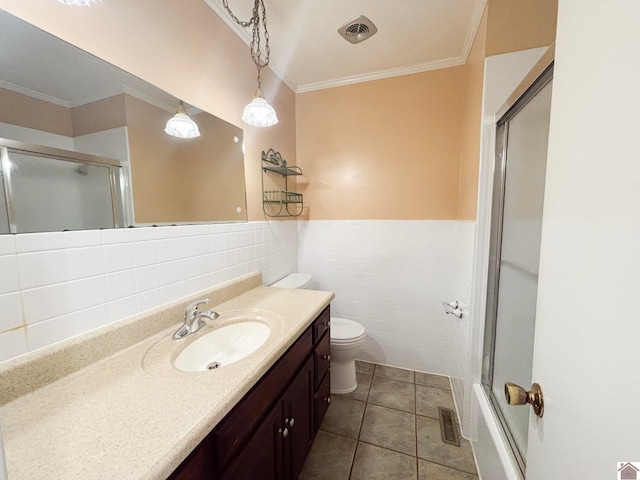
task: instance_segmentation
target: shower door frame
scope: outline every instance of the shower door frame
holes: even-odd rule
[[[13,211],[13,196],[11,178],[10,160],[9,156],[11,152],[29,155],[43,160],[52,159],[93,166],[105,167],[109,169],[109,176],[114,228],[121,228],[125,226],[124,209],[124,192],[122,188],[121,167],[120,162],[114,159],[83,153],[0,138],[0,172],[4,186],[7,215],[9,226],[9,233],[13,234],[26,232],[18,232]],[[120,198],[116,195],[119,190]]]
[[[503,222],[509,128],[509,121],[515,117],[533,98],[553,80],[553,60],[549,65],[535,78],[522,94],[514,99],[515,93],[511,98],[512,102],[503,107],[495,117],[499,119],[496,123],[494,175],[493,179],[488,271],[487,276],[486,303],[483,350],[482,359],[482,372],[481,385],[489,401],[490,406],[500,425],[503,434],[521,474],[525,476],[526,468],[525,453],[518,450],[516,443],[493,392],[493,374],[495,359],[496,335],[498,308]]]

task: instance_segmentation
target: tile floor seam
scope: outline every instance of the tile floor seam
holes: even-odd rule
[[[353,472],[353,467],[354,469],[356,455],[361,441],[360,438],[362,432],[362,428],[364,423],[364,418],[366,414],[366,410],[369,403],[368,400],[373,380],[373,373],[371,374],[372,378],[367,391],[367,400],[364,402],[365,406],[362,417],[360,421],[360,424],[356,441],[356,447],[352,461],[348,478],[351,479]],[[375,373],[375,367],[374,370]]]
[[[416,384],[414,385],[419,386],[425,387],[438,389],[447,392],[452,393],[452,391],[448,389],[432,385],[428,385]]]
[[[419,385],[424,386],[426,385],[417,384],[414,382],[410,382],[403,380],[395,378],[378,375],[373,374],[372,377],[385,378],[383,379],[391,380],[395,381],[409,384],[414,385]],[[436,388],[440,388],[438,387],[433,387]]]
[[[426,387],[431,388],[437,389],[446,392],[452,393],[452,391],[453,390],[434,385],[429,385],[421,384],[413,382],[408,382],[404,380],[389,377],[377,375],[372,375],[372,377],[385,378],[383,379],[392,380],[399,382],[410,384],[416,386]]]
[[[359,445],[359,440],[356,440],[356,446],[354,450],[354,453],[352,458],[350,467],[349,472],[348,480],[350,480],[353,474],[353,469],[355,464],[356,456],[358,451]]]
[[[354,438],[343,434],[334,432],[329,430],[326,430],[322,428],[319,429],[319,430],[324,432],[344,438],[352,440],[360,441],[359,440],[358,438]]]
[[[471,475],[476,475],[467,471],[456,468],[434,460],[428,460],[423,458],[417,457],[418,461],[421,460],[435,464],[440,466],[460,472],[464,474]]]
[[[385,450],[404,455],[409,457],[416,458],[421,458],[416,455],[412,455],[402,451],[391,449],[393,448],[386,447],[372,443],[369,441],[362,440],[358,439],[358,443],[363,443],[367,445],[369,445]]]
[[[404,410],[397,408],[372,402],[364,402],[368,405],[370,404],[376,406],[385,408],[399,412],[404,413],[416,415],[416,413],[410,411]],[[420,416],[424,416],[426,415],[422,415]],[[434,417],[429,417],[432,418]]]
[[[372,372],[371,377],[372,377],[367,390],[366,400],[363,402],[365,405],[364,409],[360,423],[356,440],[356,445],[350,466],[348,479],[352,478],[354,465],[360,442],[360,438],[364,421],[364,418],[366,413],[366,409],[368,405],[368,400],[372,382],[373,380],[373,373],[376,371],[374,366],[374,372]]]

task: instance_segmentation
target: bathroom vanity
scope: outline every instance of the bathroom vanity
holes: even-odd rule
[[[11,480],[46,478],[83,479],[92,478],[161,479],[199,479],[294,478],[298,475],[329,402],[329,305],[334,295],[329,292],[262,287],[260,274],[251,274],[219,287],[1,364],[0,369],[0,411],[8,472]],[[245,315],[267,324],[271,332],[264,344],[241,360],[211,371],[184,372],[172,364],[181,351],[201,336],[239,321]],[[170,338],[181,322],[186,304],[204,297],[211,298],[211,306],[221,316],[197,332],[177,341]]]
[[[294,479],[298,477],[322,419],[330,402],[330,364],[329,349],[330,307],[327,307],[277,362],[198,446],[171,476],[171,480],[220,478],[225,480],[268,479]]]

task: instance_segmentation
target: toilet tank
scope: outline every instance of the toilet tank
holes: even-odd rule
[[[312,281],[312,275],[307,273],[294,273],[287,276],[275,283],[270,286],[274,287],[283,288],[297,289],[301,289],[308,288]]]

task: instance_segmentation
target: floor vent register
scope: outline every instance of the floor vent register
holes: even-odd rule
[[[441,438],[444,443],[460,447],[460,435],[459,428],[455,422],[455,414],[453,410],[448,408],[438,407],[440,431],[441,431]]]

